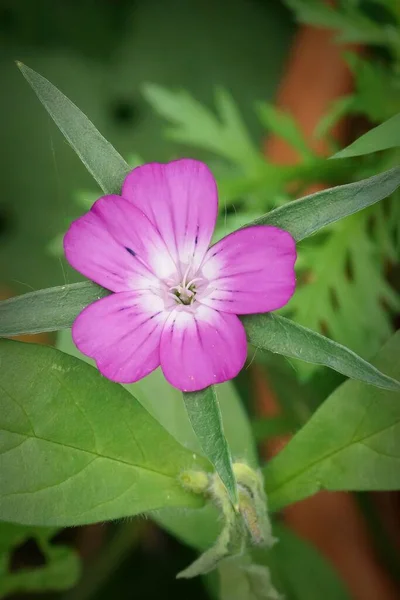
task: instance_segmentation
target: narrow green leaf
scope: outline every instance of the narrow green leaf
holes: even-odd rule
[[[266,489],[271,509],[276,510],[316,493],[319,489],[338,490],[400,490],[400,394],[382,390],[354,381],[347,381],[334,391],[315,413],[309,421],[292,439],[289,443],[264,469]],[[378,355],[376,362],[377,368],[383,368],[394,377],[400,377],[400,331],[390,339]]]
[[[98,183],[103,191],[109,194],[120,193],[123,180],[130,170],[129,166],[115,149],[100,133],[82,111],[52,84],[46,79],[22,63],[17,62],[18,67],[48,112],[90,173]]]
[[[142,407],[123,387],[102,377],[97,370],[82,361],[51,348],[6,340],[0,340],[0,360],[2,371],[0,394],[0,470],[2,477],[0,489],[0,519],[30,525],[67,526],[118,518],[168,506],[202,506],[202,499],[183,489],[177,481],[182,470],[195,467],[208,468],[208,462],[180,446]]]
[[[385,389],[396,391],[400,391],[400,382],[382,373],[372,365],[344,346],[322,335],[281,316],[268,313],[242,317],[242,321],[245,327],[250,343],[259,348],[315,364],[327,366],[351,378]]]
[[[230,499],[235,507],[238,503],[238,499],[236,481],[233,471],[232,460],[229,446],[224,433],[223,424],[217,397],[214,386],[211,386],[203,390],[197,392],[183,393],[184,402],[190,422],[199,442],[201,448],[204,454],[209,460],[217,472],[228,492]]]
[[[364,155],[383,150],[400,146],[400,112],[366,133],[351,144],[331,157],[335,159],[340,158],[346,158]]]
[[[89,304],[109,294],[109,291],[88,281],[80,283],[54,287],[40,290],[11,298],[0,302],[0,336],[14,336],[27,333],[34,333],[64,329],[70,327],[78,314]]]
[[[400,185],[400,167],[395,167],[378,175],[353,183],[324,190],[289,203],[270,212],[247,225],[273,225],[289,231],[297,241],[304,239],[327,225],[357,212],[385,198],[394,192]]]

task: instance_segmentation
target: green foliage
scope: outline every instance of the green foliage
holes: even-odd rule
[[[376,389],[355,381],[347,381],[334,391],[281,452],[265,467],[266,489],[271,507],[275,510],[313,494],[321,489],[336,490],[389,490],[398,489],[400,485],[400,473],[398,467],[400,452],[400,394]],[[375,363],[378,368],[383,367],[394,377],[400,377],[400,367],[398,359],[400,352],[400,331],[392,337],[379,354]]]
[[[274,529],[279,541],[269,552],[257,550],[252,553],[254,558],[258,563],[266,565],[270,568],[273,580],[280,591],[284,592],[287,600],[328,600],[350,600],[349,594],[333,568],[317,549],[305,540],[297,536],[294,532],[278,521],[274,523]]]
[[[72,284],[45,289],[14,297],[0,302],[0,336],[15,336],[24,333],[35,333],[47,331],[53,331],[70,327],[77,315],[87,305],[111,293],[91,282]]]
[[[258,150],[251,139],[231,95],[225,90],[221,88],[215,89],[215,103],[218,117],[211,111],[196,100],[187,92],[183,90],[172,92],[163,87],[148,83],[143,88],[144,96],[158,114],[174,124],[166,132],[167,137],[184,144],[204,149],[230,161],[240,169],[250,174],[257,172],[264,166],[262,159]]]
[[[3,340],[0,347],[2,369],[1,408],[2,448],[1,463],[2,483],[0,495],[0,515],[2,519],[32,525],[73,525],[128,516],[162,507],[173,506],[200,506],[200,499],[185,491],[178,483],[177,477],[182,469],[209,464],[184,449],[120,386],[105,379],[93,368],[81,361],[50,348]]]
[[[309,147],[298,125],[291,115],[283,111],[278,109],[271,104],[263,103],[259,103],[257,107],[257,111],[260,121],[266,128],[269,134],[274,134],[283,139],[291,146],[298,151],[300,157],[304,160],[311,160],[316,157]]]
[[[17,63],[20,70],[58,127],[77,154],[83,163],[105,193],[111,194],[120,192],[123,180],[130,169],[127,163],[113,147],[99,132],[87,117],[63,94],[45,78],[21,63]]]
[[[356,92],[353,96],[353,101],[349,109],[349,113],[364,115],[374,123],[378,123],[390,118],[400,111],[400,88],[398,82],[398,75],[395,69],[378,60],[373,60],[351,53],[346,53],[346,59],[354,75]]]
[[[245,327],[249,342],[258,348],[315,364],[327,366],[351,378],[385,389],[400,391],[400,382],[385,375],[348,349],[317,333],[301,326],[288,319],[269,313],[258,315],[241,317]]]
[[[328,189],[305,197],[278,208],[257,219],[253,224],[271,225],[282,228],[290,232],[297,242],[312,235],[324,227],[368,207],[392,194],[400,185],[400,167],[396,167],[387,171],[364,180]]]
[[[214,385],[197,392],[183,393],[183,399],[190,422],[198,440],[203,453],[211,462],[226,488],[230,499],[234,506],[238,504],[238,499],[236,482],[233,470],[231,454],[223,429],[223,424]]]
[[[73,550],[63,545],[52,545],[51,540],[58,530],[54,528],[27,527],[10,523],[0,523],[0,598],[13,594],[27,592],[43,592],[60,590],[65,590],[75,585],[80,575],[80,563],[77,555]],[[25,567],[11,572],[9,568],[13,551],[26,541],[34,539],[45,560],[45,565],[38,567]]]
[[[338,340],[363,356],[371,357],[391,334],[391,313],[400,307],[400,298],[390,286],[386,280],[382,265],[383,260],[371,235],[369,224],[375,215],[366,211],[361,215],[356,215],[338,224],[334,232],[326,240],[315,247],[311,244],[304,246],[302,250],[302,260],[299,272],[304,284],[298,288],[296,293],[285,309],[297,323],[317,331],[323,331],[334,339]]]
[[[260,565],[253,564],[249,556],[242,556],[227,560],[219,567],[220,577],[220,600],[281,600],[282,596],[273,587],[268,569]]]
[[[299,21],[305,23],[328,28],[338,30],[337,40],[341,42],[361,43],[371,45],[387,45],[396,51],[400,46],[400,36],[394,24],[388,24],[382,25],[362,10],[361,3],[347,1],[339,2],[334,6],[315,0],[284,0],[285,4],[294,11]],[[391,0],[377,0],[389,8],[393,8],[393,15],[398,16]]]
[[[371,130],[359,138],[349,146],[334,155],[332,158],[343,158],[363,155],[378,151],[400,146],[400,112]]]

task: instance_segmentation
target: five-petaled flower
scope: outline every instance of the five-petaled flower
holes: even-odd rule
[[[218,201],[216,183],[208,167],[197,160],[183,159],[166,164],[151,163],[137,168],[128,174],[123,184],[121,196],[110,195],[100,198],[86,214],[72,223],[64,239],[65,254],[71,265],[82,274],[114,293],[87,306],[76,318],[72,331],[74,341],[79,350],[95,360],[101,373],[111,380],[123,383],[135,382],[161,366],[167,380],[182,391],[194,391],[235,377],[244,365],[247,352],[246,334],[238,315],[273,311],[285,305],[293,294],[295,286],[294,264],[296,257],[295,242],[288,232],[272,226],[251,226],[234,232],[210,247],[217,216]]]

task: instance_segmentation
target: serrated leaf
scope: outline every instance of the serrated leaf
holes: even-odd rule
[[[328,189],[305,197],[278,208],[247,225],[273,225],[289,231],[297,241],[304,239],[329,224],[344,218],[357,212],[385,198],[394,192],[400,185],[400,167],[396,167],[377,175],[357,182]]]
[[[306,160],[314,158],[314,154],[308,145],[295,119],[288,113],[276,108],[274,105],[266,103],[259,103],[257,106],[257,111],[260,121],[266,128],[268,132],[274,134],[289,143],[293,148],[297,150],[302,158]]]
[[[250,315],[242,317],[242,321],[246,330],[249,342],[258,348],[315,364],[327,366],[351,378],[385,389],[396,391],[400,391],[400,382],[386,375],[364,360],[349,349],[316,332],[301,326],[294,322],[278,315],[267,313],[258,315]]]
[[[400,298],[385,279],[384,264],[386,258],[379,255],[376,244],[371,237],[371,220],[375,223],[378,206],[374,206],[360,214],[351,216],[330,230],[328,236],[322,243],[312,244],[312,240],[303,247],[299,283],[295,294],[283,311],[296,322],[313,330],[322,331],[330,337],[355,351],[364,358],[370,358],[392,334],[391,313],[400,307]],[[305,375],[309,374],[310,369],[303,369],[306,365],[298,363],[299,371]]]
[[[170,90],[159,85],[147,82],[143,87],[143,93],[146,99],[157,113],[172,124],[167,130],[168,137],[178,142],[205,149],[225,158],[249,172],[257,171],[259,167],[264,165],[261,155],[250,138],[233,99],[226,89],[217,88],[215,94],[215,101],[218,112],[218,116],[198,101],[185,90]]]
[[[195,506],[203,503],[201,499],[184,490],[178,483],[178,475],[183,469],[193,466],[192,454],[179,445],[141,406],[126,390],[102,377],[97,370],[81,361],[51,348],[4,340],[0,342],[0,356],[2,375],[0,403],[1,450],[0,463],[2,482],[0,493],[0,519],[31,525],[66,526],[117,518],[168,506]],[[207,468],[208,463],[197,456],[196,465]]]
[[[394,69],[387,66],[379,60],[371,60],[371,57],[363,57],[358,53],[346,53],[345,58],[351,69],[355,80],[355,87],[354,102],[352,106],[352,112],[358,114],[363,114],[373,123],[379,123],[390,118],[398,112],[400,104],[400,88],[398,84],[398,76]]]
[[[400,112],[391,118],[369,131],[347,147],[335,154],[332,158],[346,158],[358,156],[400,146]]]
[[[78,155],[80,159],[105,193],[109,194],[120,193],[123,180],[127,174],[131,170],[129,166],[111,144],[103,137],[84,113],[53,85],[46,79],[19,61],[17,65],[24,76],[60,130]]]
[[[316,493],[319,489],[338,490],[400,490],[400,471],[398,467],[400,456],[400,394],[382,390],[354,381],[347,381],[334,391],[314,414],[306,425],[297,433],[283,450],[264,469],[266,489],[271,509],[276,510]],[[400,377],[400,331],[391,338],[378,355],[375,365],[396,377]]]
[[[89,281],[80,283],[44,289],[14,297],[0,302],[0,336],[14,336],[24,333],[35,333],[49,331],[54,331],[70,327],[78,314],[89,304],[109,294],[109,291]]]
[[[216,392],[214,385],[197,392],[183,393],[183,397],[186,409],[190,422],[198,440],[203,453],[208,459],[214,467],[220,478],[227,490],[230,500],[235,507],[238,502],[237,487],[233,470],[231,453],[225,435]]]

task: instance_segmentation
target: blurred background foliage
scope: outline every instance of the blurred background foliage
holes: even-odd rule
[[[341,184],[373,175],[399,162],[397,149],[372,156],[328,162],[311,147],[293,117],[275,107],[273,101],[283,75],[298,22],[336,29],[338,42],[364,45],[345,49],[344,56],[354,76],[354,92],[336,100],[315,129],[315,140],[324,140],[329,155],[341,148],[332,131],[339,120],[346,119],[349,140],[400,111],[400,4],[395,0],[342,0],[333,7],[318,0],[122,0],[0,0],[1,143],[0,200],[0,281],[5,295],[79,280],[62,258],[61,238],[70,221],[89,208],[100,192],[25,83],[13,62],[18,58],[45,76],[73,100],[132,165],[190,155],[206,160],[216,173],[220,190],[220,212],[216,239],[265,212],[304,194],[311,183]],[[14,592],[38,591],[41,598],[49,590],[68,590],[53,596],[65,600],[85,600],[89,598],[158,598],[161,588],[164,597],[216,598],[215,578],[175,583],[173,575],[189,562],[192,552],[150,522],[137,519],[129,523],[107,525],[60,532],[0,525],[0,597]],[[323,332],[369,359],[393,331],[400,308],[400,199],[397,195],[331,227],[300,245],[297,293],[283,312],[303,325]],[[279,418],[253,422],[257,440],[298,429],[341,379],[339,375],[305,364],[257,353],[254,360],[267,374],[284,412]],[[346,599],[347,594],[328,563],[309,545],[278,523],[281,544],[266,557],[256,557],[270,565],[274,582],[289,600]],[[280,166],[266,159],[262,146],[268,135],[277,135],[298,152],[298,163]],[[235,384],[245,404],[249,407],[250,383],[247,371]],[[83,577],[73,545],[85,559]],[[223,600],[235,600],[228,585]],[[230,582],[229,564],[222,581]]]

